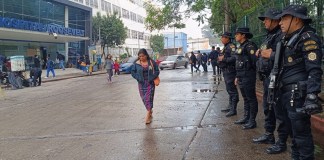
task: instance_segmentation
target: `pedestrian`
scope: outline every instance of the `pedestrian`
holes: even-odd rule
[[[241,44],[236,51],[236,75],[235,84],[238,84],[244,101],[244,117],[236,121],[235,120],[235,124],[244,124],[242,129],[251,129],[256,128],[257,125],[255,120],[257,115],[258,109],[258,104],[256,96],[256,89],[255,91],[256,83],[256,64],[257,58],[255,54],[257,47],[255,43],[249,40],[254,36],[250,33],[249,28],[237,28],[235,35],[236,41]]]
[[[159,70],[158,66],[155,61],[150,58],[146,50],[147,49],[140,49],[138,53],[138,60],[134,62],[134,64],[131,69],[131,74],[133,78],[137,80],[138,84],[139,92],[142,100],[145,106],[147,111],[145,121],[146,124],[150,124],[151,122],[152,115],[153,111],[153,104],[155,89],[155,85],[153,80],[158,77],[159,73],[160,73]]]
[[[207,68],[208,58],[207,54],[205,53],[202,54],[202,59],[201,57],[202,61],[201,61],[204,71],[204,72],[208,72]]]
[[[194,53],[195,52],[191,52],[191,55],[189,59],[189,63],[191,64],[191,73],[193,73],[193,68],[197,69],[195,70],[197,71],[195,72],[200,71],[199,68],[196,67],[197,59]]]
[[[300,5],[289,5],[283,9],[282,13],[277,16],[281,19],[279,24],[284,35],[283,42],[278,43],[278,48],[281,47],[281,51],[274,55],[274,66],[270,77],[279,77],[276,81],[272,78],[270,81],[269,90],[269,95],[273,91],[277,91],[278,104],[288,112],[287,116],[290,118],[283,123],[291,123],[292,135],[292,145],[291,150],[292,159],[297,160],[314,160],[314,144],[311,129],[311,124],[310,120],[311,114],[319,113],[322,112],[322,107],[319,102],[318,95],[321,91],[321,79],[323,72],[321,68],[322,60],[322,54],[321,47],[322,43],[314,28],[310,27],[312,20],[307,14],[307,7]],[[265,53],[261,52],[262,57],[268,58],[273,57],[270,53]],[[274,85],[271,83],[275,81]]]
[[[218,70],[223,70],[223,75],[225,82],[226,90],[229,96],[229,103],[228,107],[220,111],[224,112],[227,112],[225,117],[230,117],[236,115],[237,113],[237,104],[239,101],[239,96],[237,88],[234,82],[235,82],[236,72],[235,65],[236,59],[235,55],[236,47],[231,41],[232,34],[228,32],[224,32],[221,37],[221,41],[224,45],[223,49],[220,53],[218,58],[217,67],[218,65]]]
[[[105,62],[105,68],[107,72],[107,77],[108,83],[112,83],[113,69],[113,63],[112,56],[109,54],[108,54],[106,59]]]
[[[217,75],[219,75],[220,76],[222,72],[221,68],[219,67],[218,63],[216,63],[216,66],[215,66],[217,70]],[[219,53],[218,56],[222,53],[219,47],[218,47],[216,49],[217,52]],[[217,61],[216,62],[217,62]]]
[[[265,150],[269,154],[277,154],[285,151],[287,148],[286,142],[288,138],[289,133],[287,128],[291,127],[284,124],[285,120],[284,115],[287,115],[287,111],[283,110],[281,106],[277,103],[277,105],[269,104],[267,100],[268,96],[268,89],[270,81],[270,75],[272,67],[272,63],[270,63],[270,59],[259,56],[262,53],[276,53],[276,47],[277,43],[281,40],[282,36],[279,24],[279,17],[275,17],[282,12],[277,9],[269,8],[264,14],[258,17],[264,24],[265,28],[267,31],[267,35],[256,54],[258,56],[257,67],[257,74],[260,81],[263,81],[263,103],[262,101],[263,108],[263,112],[265,116],[265,125],[264,123],[265,133],[258,137],[253,139],[253,143],[257,143],[274,144]],[[278,140],[279,141],[275,142],[274,132],[276,128],[276,123],[279,125],[277,130],[278,134]],[[276,119],[278,119],[277,123]]]
[[[89,55],[85,55],[85,66],[86,64],[85,69],[85,73],[89,75],[90,73],[90,62],[91,64],[90,60]]]
[[[51,72],[54,79],[55,77],[55,73],[54,69],[55,65],[54,67],[55,64],[54,61],[50,59],[50,53],[47,57],[47,61],[46,65],[47,69],[46,77],[44,78],[48,78],[49,76],[49,72]]]
[[[59,62],[59,68],[62,68],[60,69],[65,70],[64,62],[65,58],[66,57],[58,52],[56,52],[57,54],[57,58]]]
[[[33,73],[32,77],[33,75],[33,80],[34,86],[39,85],[37,86],[41,86],[41,80],[42,70],[40,65],[40,61],[38,55],[35,55],[34,58],[34,66]],[[38,78],[38,84],[36,84],[37,80]]]
[[[117,76],[121,73],[119,71],[120,66],[117,60],[115,60],[114,65],[114,73],[115,71],[114,75]]]
[[[209,63],[211,63],[213,71],[213,76],[216,76],[216,68],[215,68],[217,64],[217,59],[219,54],[220,53],[215,50],[215,46],[212,46],[212,50],[210,54],[209,55]]]
[[[102,54],[98,55],[97,56],[97,62],[98,70],[101,71],[101,65],[102,64],[101,60],[102,62],[101,58]]]
[[[197,65],[198,71],[202,62],[202,55],[198,49],[198,53],[196,57],[197,59]]]

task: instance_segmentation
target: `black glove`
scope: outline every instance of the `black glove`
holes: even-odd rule
[[[304,104],[302,108],[297,109],[297,112],[300,112],[308,114],[315,114],[323,112],[323,110],[321,104],[318,99],[317,95],[313,94],[307,94],[307,96]]]

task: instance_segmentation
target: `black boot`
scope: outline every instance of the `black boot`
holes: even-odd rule
[[[256,128],[257,125],[255,119],[256,119],[257,111],[257,106],[258,108],[257,104],[250,104],[250,115],[248,123],[246,123],[243,127],[244,131],[246,129],[251,129]]]
[[[228,105],[225,109],[221,109],[221,112],[225,112],[226,113],[230,111],[231,106],[231,102],[230,101]]]
[[[237,106],[237,102],[232,102],[231,109],[230,110],[226,115],[226,117],[230,117],[236,115],[237,115],[237,111],[236,110]]]
[[[278,140],[275,144],[270,147],[266,149],[266,152],[269,154],[278,154],[283,152],[287,150],[287,146],[286,143],[280,140]]]
[[[256,128],[257,124],[256,126],[256,121],[254,120],[249,120],[248,123],[244,124],[242,129],[245,130],[249,129],[253,129]]]
[[[234,123],[237,124],[244,124],[248,122],[249,118],[249,116],[248,111],[245,111],[244,113],[244,117],[240,119],[235,121]]]
[[[252,142],[260,144],[262,143],[265,144],[274,144],[275,142],[275,138],[273,134],[274,133],[266,133],[261,136],[252,140],[254,141]]]

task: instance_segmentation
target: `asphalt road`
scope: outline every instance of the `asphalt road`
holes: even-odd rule
[[[172,160],[191,159],[222,160],[277,160],[290,159],[289,151],[278,155],[267,155],[264,150],[270,145],[254,144],[250,140],[264,132],[262,110],[259,108],[258,127],[252,130],[242,130],[240,126],[232,123],[243,115],[242,97],[240,101],[238,115],[227,119],[220,110],[228,104],[228,98],[222,78],[212,78],[212,72],[191,74],[189,69],[180,68],[175,70],[163,70],[160,75],[161,83],[156,89],[154,105],[153,122],[149,125],[145,125],[144,120],[146,112],[138,92],[136,81],[129,75],[121,75],[113,78],[113,84],[107,84],[106,75],[100,75],[69,79],[45,83],[40,87],[27,88],[19,90],[6,90],[0,94],[0,160],[16,160],[25,159],[36,160],[41,159],[70,160],[135,159],[163,160],[168,159]]]

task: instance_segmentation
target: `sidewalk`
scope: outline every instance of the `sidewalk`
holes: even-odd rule
[[[52,77],[52,73],[50,71],[49,76],[49,78],[43,78],[46,77],[46,70],[42,70],[42,83],[46,83],[46,82],[62,80],[66,79],[80,77],[89,76],[91,75],[88,75],[81,70],[76,68],[66,68],[65,70],[59,69],[55,69],[55,78]],[[106,72],[105,70],[100,70],[102,71],[92,72],[92,75],[95,75],[107,73]]]
[[[49,78],[43,78],[46,77],[46,69],[44,70],[42,70],[42,83],[67,79],[80,77],[89,76],[91,75],[88,75],[81,70],[76,68],[66,68],[65,70],[59,69],[55,69],[55,78],[52,77],[52,73],[50,71],[49,76]],[[104,70],[100,70],[102,71],[92,72],[92,75],[104,74],[107,72]],[[29,71],[26,71],[24,74],[25,77],[29,78]],[[4,89],[5,88],[10,88],[10,86],[1,85],[0,87]]]

